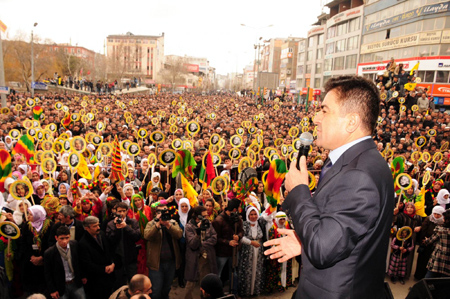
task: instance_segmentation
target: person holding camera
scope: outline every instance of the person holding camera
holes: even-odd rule
[[[140,240],[141,236],[138,222],[134,219],[128,217],[127,215],[129,207],[127,203],[123,202],[120,202],[115,205],[116,210],[116,214],[112,216],[113,220],[109,221],[106,230],[106,235],[110,243],[113,247],[115,268],[116,280],[116,285],[121,286],[130,281],[133,276],[137,273],[137,257],[138,251],[136,243]]]
[[[217,234],[210,222],[208,218],[208,212],[206,208],[202,206],[198,206],[193,209],[193,214],[191,220],[185,225],[186,251],[186,263],[185,278],[187,282],[185,299],[189,299],[192,298],[192,292],[195,286],[195,281],[204,279],[202,278],[210,273],[217,274],[216,252],[214,247],[217,242]]]
[[[178,241],[182,237],[183,232],[176,221],[172,220],[166,204],[158,203],[156,207],[156,212],[153,220],[148,223],[144,231],[144,239],[147,240],[147,265],[149,269],[149,277],[152,281],[153,287],[152,299],[168,299],[172,282],[175,276],[175,272],[180,266],[181,262],[181,258]]]
[[[231,275],[237,265],[237,248],[243,236],[243,223],[238,213],[238,209],[240,205],[240,201],[236,199],[229,200],[227,208],[220,214],[217,217],[212,224],[217,233],[216,256],[219,277],[228,261],[229,274],[230,273],[229,279],[233,286],[232,290],[233,294],[237,294],[237,279],[232,280]]]

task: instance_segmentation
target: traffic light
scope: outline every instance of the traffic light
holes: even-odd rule
[[[263,94],[263,96],[265,96],[267,91],[267,87],[264,87]]]

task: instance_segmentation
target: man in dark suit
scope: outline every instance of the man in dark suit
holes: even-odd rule
[[[55,233],[56,244],[45,251],[44,258],[44,274],[50,296],[54,299],[65,298],[76,298],[83,299],[85,298],[85,294],[82,283],[84,275],[83,275],[79,266],[78,246],[76,241],[70,241],[70,230],[65,226],[61,226]]]
[[[141,236],[139,225],[137,220],[129,218],[127,215],[128,210],[128,206],[126,202],[121,202],[115,205],[117,217],[114,219],[108,222],[106,230],[106,236],[112,246],[111,250],[113,251],[113,260],[116,266],[115,269],[116,282],[114,287],[119,287],[128,283],[137,272],[137,260],[138,250],[135,243],[140,240]]]
[[[55,235],[56,237],[56,232],[59,227],[64,226],[68,227],[70,232],[70,240],[75,240],[79,242],[81,239],[85,231],[83,226],[82,221],[75,219],[75,212],[72,206],[67,205],[62,207],[61,207],[59,211],[58,218],[60,222],[56,223],[52,228],[49,238],[49,242],[50,246],[54,245],[56,242]]]
[[[301,157],[299,171],[296,167],[296,160],[291,165],[285,184],[289,193],[283,204],[283,208],[292,218],[295,231],[279,230],[288,237],[266,242],[264,246],[280,244],[265,252],[282,262],[302,253],[303,269],[296,298],[383,298],[384,272],[394,205],[394,192],[392,176],[386,163],[377,150],[371,137],[375,127],[379,111],[379,97],[377,89],[373,83],[361,77],[343,76],[330,79],[325,86],[327,94],[321,108],[314,120],[317,126],[317,145],[331,151],[325,164],[315,194],[311,196],[308,186],[308,176],[305,157]]]
[[[108,299],[112,291],[112,287],[115,279],[114,272],[115,265],[113,262],[112,256],[108,242],[104,233],[100,229],[99,221],[97,217],[89,216],[83,221],[83,225],[86,231],[83,236],[79,244],[80,259],[82,271],[86,274],[87,282],[85,288],[86,294],[89,299]]]

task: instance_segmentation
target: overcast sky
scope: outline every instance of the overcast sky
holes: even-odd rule
[[[320,0],[258,1],[249,0],[207,1],[191,0],[186,1],[176,0],[167,1],[151,0],[119,1],[115,0],[38,1],[24,0],[0,0],[0,20],[8,26],[6,38],[12,38],[19,32],[26,33],[28,38],[35,22],[39,24],[33,31],[42,39],[48,38],[57,43],[73,43],[103,54],[104,39],[111,34],[124,34],[129,31],[136,35],[158,35],[165,32],[165,54],[185,55],[208,58],[211,66],[216,67],[217,74],[226,74],[230,72],[239,72],[254,59],[255,52],[253,46],[258,37],[266,39],[277,37],[304,37],[321,12]],[[244,27],[239,24],[243,24],[256,28],[274,25],[270,28],[256,29]]]

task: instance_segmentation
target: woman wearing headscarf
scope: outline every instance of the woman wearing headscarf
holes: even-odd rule
[[[5,143],[4,141],[5,147],[5,149],[10,152],[14,147],[15,143],[15,141],[13,141],[11,137],[7,135],[5,138]]]
[[[241,241],[242,246],[240,251],[238,268],[239,288],[239,295],[245,297],[256,296],[260,295],[263,286],[262,282],[263,282],[264,259],[263,248],[261,241],[263,236],[263,232],[258,224],[259,212],[254,206],[248,206],[246,213],[246,220],[243,224],[244,235]]]
[[[450,208],[449,202],[450,203],[449,195],[449,191],[446,189],[441,189],[438,194],[437,197],[437,204],[445,209],[446,209]]]
[[[180,287],[184,288],[185,286],[184,276],[186,261],[186,246],[185,231],[185,227],[188,221],[191,208],[188,198],[180,198],[178,205],[178,212],[179,218],[178,216],[179,221],[178,222],[180,227],[183,231],[183,236],[179,240],[179,245],[181,257],[181,263],[180,267],[177,271],[178,282]]]
[[[137,178],[141,181],[143,181],[145,176],[149,174],[147,173],[149,169],[148,159],[146,158],[145,158],[141,160],[140,165],[141,166],[139,170],[138,168],[137,174]]]
[[[29,209],[32,206],[30,202],[26,199],[25,198],[25,203],[24,205],[23,201],[19,201],[13,214],[13,219],[15,223],[19,226],[23,223],[28,221],[27,220],[25,217],[25,208]]]
[[[444,221],[442,214],[446,211],[443,207],[439,206],[435,206],[432,211],[432,214],[425,218],[422,224],[420,232],[418,238],[418,245],[419,245],[417,262],[416,269],[414,276],[418,281],[424,278],[427,272],[427,264],[430,257],[433,251],[434,247],[432,244],[425,245],[424,242],[426,238],[430,238],[433,234],[436,227],[440,225],[443,225]]]
[[[431,238],[425,240],[424,245],[435,243],[435,246],[430,259],[427,266],[428,271],[425,278],[448,277],[450,276],[450,258],[449,254],[450,250],[450,210],[443,213],[444,222],[442,226],[436,227],[435,231]]]
[[[270,259],[268,267],[266,270],[266,284],[267,292],[271,293],[275,290],[278,290],[280,292],[284,292],[288,287],[292,286],[292,259],[289,260],[280,264],[277,260]],[[287,215],[283,212],[277,212],[272,226],[269,231],[269,240],[282,237],[282,235],[278,233],[278,229],[282,228],[291,229],[291,228],[287,220]]]
[[[41,181],[37,181],[32,184],[33,188],[33,192],[34,190],[32,197],[35,205],[39,205],[44,198],[46,194],[45,189],[45,187]]]
[[[128,217],[136,219],[138,221],[142,238],[135,244],[140,247],[137,259],[137,274],[143,274],[148,275],[148,270],[146,264],[147,261],[146,256],[146,243],[143,238],[145,228],[148,222],[152,220],[152,215],[151,208],[144,203],[142,191],[138,193],[132,195],[131,200],[130,208],[128,211]]]
[[[22,261],[22,283],[25,291],[31,293],[45,293],[45,285],[43,263],[43,255],[45,251],[49,246],[48,239],[50,234],[52,223],[50,219],[47,219],[45,210],[41,205],[36,205],[29,208],[27,212],[27,222],[22,223],[21,230],[21,236],[19,239],[19,260]]]
[[[411,238],[416,244],[416,233],[420,233],[422,222],[422,217],[416,214],[416,208],[413,202],[407,202],[404,207],[403,212],[399,212],[399,214],[394,217],[394,225],[398,230],[405,226],[411,227],[413,233],[412,234]],[[405,278],[409,278],[411,272],[413,260],[414,260],[415,251],[412,251],[408,256],[406,273]]]

